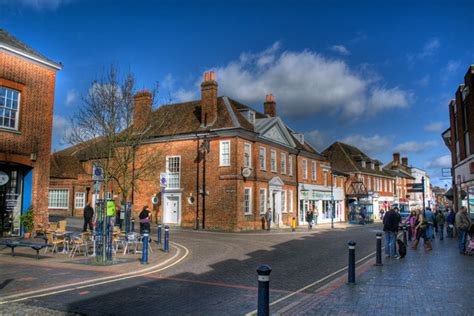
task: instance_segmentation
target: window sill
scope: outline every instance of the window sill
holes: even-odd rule
[[[254,214],[250,213],[244,213],[244,216],[251,216]]]
[[[12,133],[12,134],[16,134],[20,135],[23,134],[19,131],[15,129],[11,129],[3,127],[0,127],[0,131]]]

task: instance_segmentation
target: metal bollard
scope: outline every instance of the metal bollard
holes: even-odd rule
[[[135,232],[135,221],[133,218],[131,221],[131,232]]]
[[[143,247],[142,252],[142,256],[141,263],[144,264],[148,264],[148,246],[149,248],[148,241],[149,234],[148,230],[144,230],[142,239]]]
[[[349,255],[348,274],[348,283],[351,284],[355,284],[355,250],[356,242],[354,241],[349,241],[348,243]]]
[[[376,266],[382,266],[382,233],[376,233]]]
[[[403,241],[406,246],[407,244],[407,227],[406,223],[403,227]]]
[[[269,276],[272,271],[271,266],[263,264],[257,268],[258,278],[258,307],[257,312],[258,310],[257,316],[267,316],[270,314],[269,305]]]
[[[162,234],[162,225],[160,224],[158,224],[157,242],[159,244],[161,244]]]
[[[167,254],[169,251],[169,227],[167,224],[165,227],[164,244],[164,250]]]

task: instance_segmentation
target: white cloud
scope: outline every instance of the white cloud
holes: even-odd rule
[[[241,54],[240,58],[225,65],[214,68],[219,87],[219,93],[230,96],[250,105],[261,104],[267,94],[272,93],[276,99],[278,112],[284,115],[294,117],[302,117],[321,112],[327,112],[353,118],[373,114],[379,111],[396,108],[405,108],[413,101],[412,93],[398,87],[388,88],[378,85],[380,79],[351,69],[347,63],[340,59],[329,59],[313,51],[306,50],[297,52],[279,50],[281,45],[277,42],[268,49],[257,54],[247,53]],[[198,78],[192,92],[183,89],[175,91],[175,97],[181,100],[198,97],[199,88],[202,78]]]
[[[425,131],[429,132],[438,133],[442,131],[444,129],[448,127],[444,122],[434,122],[427,124],[424,128]]]
[[[342,55],[347,56],[351,54],[351,52],[343,45],[334,45],[330,47],[331,50],[336,52]]]
[[[385,151],[390,150],[390,146],[391,142],[389,137],[384,137],[377,134],[370,136],[366,136],[355,134],[356,135],[351,135],[343,139],[342,142],[357,147],[369,156],[385,152]]]
[[[71,126],[71,122],[66,118],[60,115],[53,115],[53,142],[62,146],[66,144],[65,137],[70,134],[72,130]]]
[[[451,155],[445,155],[438,157],[433,160],[428,162],[426,166],[426,167],[430,169],[449,168],[451,167]]]
[[[439,39],[435,38],[433,38],[426,42],[422,50],[419,55],[420,58],[430,57],[434,55],[438,50],[440,46],[440,42]]]
[[[7,5],[15,6],[19,4],[24,7],[27,8],[39,11],[55,11],[60,7],[69,4],[75,0],[0,0],[0,4]]]
[[[72,89],[67,91],[66,100],[66,106],[71,106],[76,100],[78,96],[78,94],[76,90]]]
[[[437,141],[432,141],[422,142],[410,141],[408,142],[402,143],[396,146],[394,150],[399,152],[410,153],[420,153],[425,151],[431,148],[435,147],[440,143]]]

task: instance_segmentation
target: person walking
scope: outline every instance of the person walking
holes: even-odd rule
[[[447,237],[449,238],[453,238],[454,234],[455,215],[455,213],[452,208],[451,208],[446,218],[447,232]]]
[[[306,220],[308,224],[308,229],[311,230],[312,228],[313,213],[312,210],[308,210],[306,214]]]
[[[434,240],[434,235],[433,231],[435,219],[433,212],[432,213],[431,208],[427,207],[425,210],[425,214],[424,214],[426,222],[427,222],[426,233],[426,235],[427,239],[432,240]]]
[[[457,231],[458,235],[458,245],[460,254],[465,254],[466,249],[467,235],[469,229],[471,225],[471,221],[467,213],[467,209],[464,205],[457,213],[455,217],[455,227]]]
[[[271,208],[268,208],[268,209],[265,215],[266,225],[268,227],[266,227],[268,231],[270,231],[272,219],[272,215]]]
[[[139,215],[140,229],[140,234],[143,234],[146,229],[150,234],[150,232],[151,212],[148,206],[144,206],[142,210]]]
[[[418,215],[416,223],[416,240],[413,242],[412,249],[416,250],[418,245],[421,238],[423,238],[425,247],[428,251],[432,250],[432,243],[431,239],[427,237],[427,230],[428,224],[423,215],[421,211]]]
[[[90,231],[93,231],[92,218],[93,220],[94,213],[94,209],[92,208],[90,203],[88,202],[83,211],[84,224],[83,225],[83,232],[85,232],[87,231],[87,227],[89,227]]]
[[[444,213],[440,210],[439,209],[436,215],[436,221],[438,229],[438,234],[439,240],[443,240],[444,238],[444,231],[445,221],[445,217]]]
[[[385,234],[385,256],[388,257],[398,258],[395,252],[396,233],[398,229],[399,217],[394,209],[390,209],[385,215],[383,219],[383,230]]]
[[[406,220],[406,224],[408,229],[408,241],[412,242],[411,241],[416,238],[416,224],[415,226],[416,219],[416,215],[415,211],[412,211],[409,216]]]

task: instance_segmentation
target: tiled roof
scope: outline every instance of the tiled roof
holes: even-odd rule
[[[59,68],[63,67],[59,64],[47,58],[43,55],[34,50],[4,30],[0,28],[0,43],[5,45],[11,48],[22,52],[47,62],[50,63]]]
[[[377,164],[381,165],[380,161],[373,159],[368,156],[358,148],[354,146],[340,142],[335,142],[325,150],[324,149],[323,154],[331,160],[333,167],[343,172],[358,172],[382,176],[389,177],[393,177],[392,175],[385,172],[384,169],[380,170],[377,166],[374,170],[370,166],[370,162],[379,163]],[[366,161],[366,167],[362,167],[361,160]]]
[[[72,155],[68,155],[53,153],[50,159],[51,163],[50,172],[50,178],[73,179],[77,179],[79,174],[87,174],[83,168],[79,160],[76,156]]]

